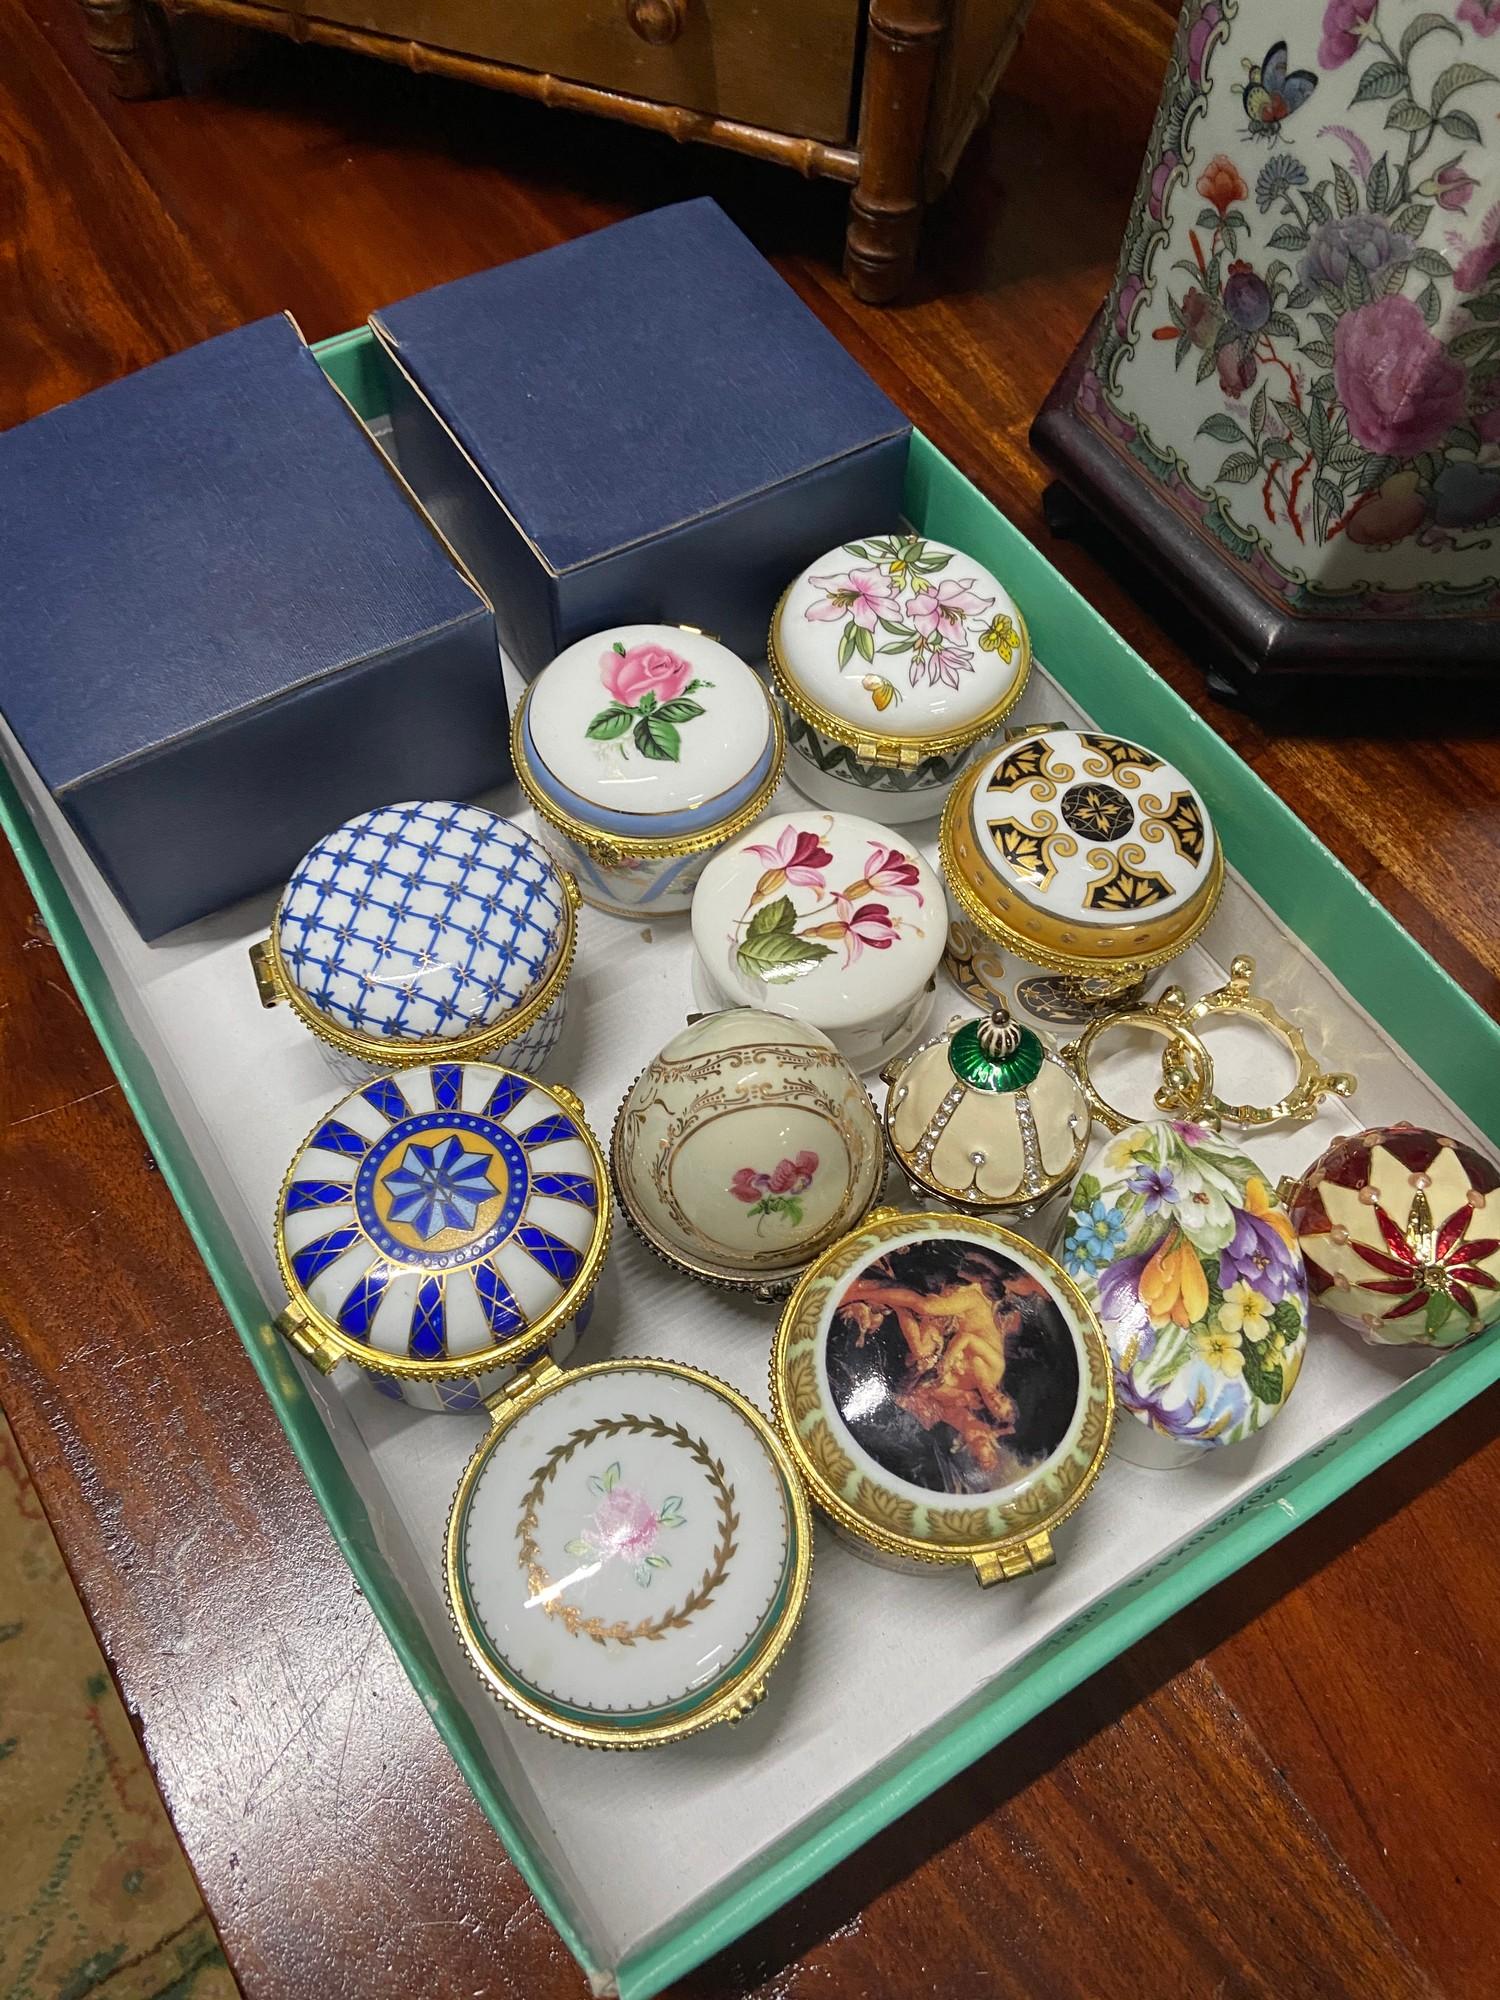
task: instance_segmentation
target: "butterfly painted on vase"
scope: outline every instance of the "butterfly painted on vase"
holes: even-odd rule
[[[1248,123],[1248,136],[1272,142],[1278,137],[1281,123],[1308,100],[1318,83],[1316,73],[1302,69],[1287,71],[1288,53],[1286,41],[1279,41],[1271,46],[1260,65],[1242,59],[1249,77],[1241,92]]]

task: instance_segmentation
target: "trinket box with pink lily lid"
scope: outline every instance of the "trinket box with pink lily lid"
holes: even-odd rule
[[[784,751],[781,721],[760,678],[742,659],[710,637],[687,626],[636,624],[607,630],[567,648],[529,685],[515,711],[512,734],[515,772],[549,839],[576,877],[584,900],[611,913],[660,915],[685,912],[707,857],[762,813],[779,783]]]
[[[715,855],[700,879],[693,901],[694,994],[703,1010],[750,1005],[801,1020],[824,1032],[856,1070],[869,1070],[900,1053],[920,1034],[927,1017],[948,926],[942,884],[915,846],[881,825],[855,816],[805,808],[764,819]]]
[[[905,530],[853,540],[816,561],[791,584],[776,609],[768,642],[769,660],[787,728],[791,773],[799,789],[822,805],[853,810],[872,808],[893,825],[937,814],[946,788],[1019,700],[1029,675],[1030,642],[1020,610],[991,569],[947,544]]]

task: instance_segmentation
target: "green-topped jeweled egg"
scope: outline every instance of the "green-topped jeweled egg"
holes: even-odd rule
[[[984,1018],[952,1020],[943,1034],[885,1073],[890,1089],[885,1109],[887,1140],[914,1191],[973,1213],[1032,1214],[1073,1179],[1082,1161],[1090,1130],[1090,1111],[1078,1078],[1040,1033],[1016,1023],[1001,1005]]]

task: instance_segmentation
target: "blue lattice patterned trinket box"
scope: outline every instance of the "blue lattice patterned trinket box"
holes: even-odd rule
[[[451,1059],[502,1054],[508,1066],[534,1074],[561,1034],[575,939],[576,886],[539,843],[515,823],[473,805],[429,801],[398,804],[359,816],[327,835],[300,862],[280,900],[269,937],[250,948],[263,1005],[289,1004],[297,1016],[338,1053],[383,1070],[423,1062],[437,1052]]]
[[[610,1192],[602,1154],[574,1093],[489,1064],[453,1062],[425,1065],[374,1079],[335,1104],[298,1149],[281,1188],[275,1219],[275,1249],[289,1301],[277,1329],[326,1373],[347,1359],[370,1371],[375,1387],[421,1408],[471,1411],[543,1348],[565,1353],[587,1309],[607,1251],[611,1225]]]

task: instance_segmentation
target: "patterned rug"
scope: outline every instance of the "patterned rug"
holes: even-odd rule
[[[235,2000],[237,1991],[198,1891],[5,1420],[0,1413],[0,2000]]]

